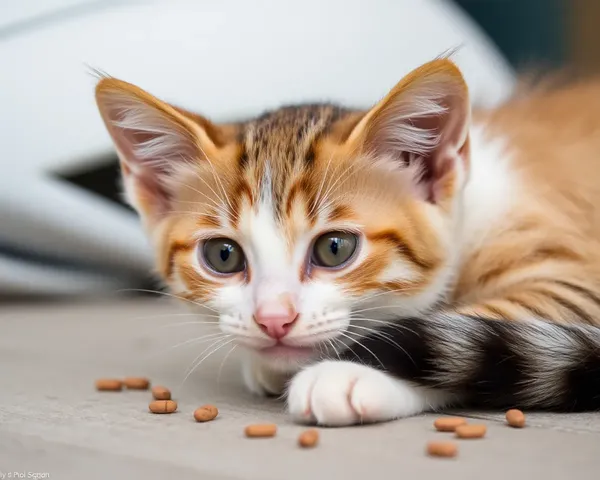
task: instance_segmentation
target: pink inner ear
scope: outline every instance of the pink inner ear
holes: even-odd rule
[[[103,109],[107,126],[120,156],[128,197],[137,209],[143,209],[148,216],[162,215],[171,208],[172,195],[170,191],[173,178],[180,166],[188,160],[194,160],[197,153],[192,133],[166,111],[150,103],[146,103],[135,96],[117,92],[109,92],[99,96],[99,102]]]
[[[393,159],[413,172],[415,192],[419,197],[433,203],[438,203],[447,191],[447,180],[459,162],[466,162],[464,155],[468,154],[468,149],[464,149],[468,136],[469,108],[466,93],[459,84],[442,79],[436,83],[430,79],[425,85],[418,85],[419,81],[405,92],[401,92],[387,104],[374,120],[367,142],[368,146],[376,157]]]
[[[414,125],[434,133],[438,139],[437,143],[432,150],[421,157],[422,171],[419,182],[423,185],[427,200],[435,204],[441,199],[443,186],[439,184],[444,182],[457,166],[456,162],[464,161],[462,149],[466,140],[465,130],[468,114],[460,104],[460,99],[450,97],[445,99],[445,113],[434,116],[415,119]]]

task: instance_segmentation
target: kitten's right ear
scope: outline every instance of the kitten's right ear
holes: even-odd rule
[[[205,126],[209,125],[209,121],[186,115],[180,110],[156,98],[134,85],[112,78],[102,78],[96,88],[96,101],[104,122],[116,148],[120,161],[127,199],[140,214],[145,221],[150,223],[169,212],[173,189],[177,182],[178,175],[206,157],[211,158],[217,149]]]
[[[470,109],[468,89],[463,77],[456,65],[447,59],[441,58],[430,62],[416,69],[400,81],[379,103],[369,110],[354,128],[347,140],[348,144],[357,146],[378,164],[390,168],[411,168],[415,191],[421,199],[437,204],[443,205],[463,186],[469,162],[469,139]]]

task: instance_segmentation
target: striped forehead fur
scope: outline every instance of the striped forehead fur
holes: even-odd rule
[[[332,104],[308,104],[310,105],[288,106],[266,113],[255,119],[243,124],[241,133],[242,153],[239,160],[240,166],[246,174],[253,173],[252,183],[264,189],[267,185],[270,189],[269,197],[277,214],[281,216],[285,194],[291,187],[293,182],[303,174],[310,174],[316,154],[317,142],[326,134],[333,124],[347,115],[355,112]],[[259,197],[264,198],[266,192],[262,191]],[[268,181],[262,177],[269,175]]]

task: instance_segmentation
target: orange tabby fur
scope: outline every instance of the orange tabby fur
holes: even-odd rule
[[[156,214],[153,196],[140,185],[136,187],[136,203],[156,244],[159,272],[179,295],[206,302],[224,282],[249,282],[253,272],[225,280],[202,276],[189,261],[197,241],[206,228],[235,239],[243,228],[243,212],[258,203],[266,159],[271,163],[273,193],[288,244],[293,245],[299,235],[314,225],[321,193],[329,187],[327,207],[321,213],[331,225],[362,224],[371,249],[359,267],[331,278],[353,296],[372,291],[394,291],[401,300],[427,289],[447,260],[447,240],[439,237],[445,221],[428,206],[411,195],[411,176],[400,170],[377,169],[355,159],[365,152],[365,133],[390,98],[411,88],[412,81],[427,75],[443,75],[462,85],[462,76],[449,60],[437,60],[422,67],[400,82],[388,96],[368,112],[347,111],[331,106],[302,106],[278,110],[260,118],[235,124],[215,125],[198,116],[169,105],[131,85],[112,78],[101,79],[96,92],[106,123],[110,124],[103,98],[112,95],[133,96],[163,112],[197,147],[197,156],[178,180],[178,189],[167,212]],[[449,309],[509,320],[521,320],[536,315],[558,322],[576,321],[598,323],[600,312],[600,266],[598,243],[600,236],[600,189],[597,185],[600,124],[596,113],[600,104],[600,85],[592,83],[519,98],[491,112],[475,112],[475,123],[486,123],[488,136],[500,135],[510,147],[510,167],[520,182],[518,197],[510,211],[494,221],[488,233],[471,246],[467,240],[452,282],[441,299]],[[448,212],[457,187],[455,173],[451,171],[442,187],[440,205]],[[409,279],[386,279],[384,273],[392,258],[404,263],[410,271]],[[300,270],[298,275],[303,281],[325,273]],[[470,163],[468,140],[463,149],[467,171]],[[228,225],[222,223],[219,208],[225,208]],[[124,176],[130,175],[130,168],[124,164]]]

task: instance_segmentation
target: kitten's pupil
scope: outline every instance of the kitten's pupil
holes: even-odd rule
[[[232,247],[230,245],[226,245],[222,250],[221,248],[220,256],[221,260],[225,263],[226,263],[230,256],[230,252]]]
[[[339,248],[339,243],[337,243],[341,240],[337,238],[333,238],[330,245],[330,249],[333,254],[337,256]]]

